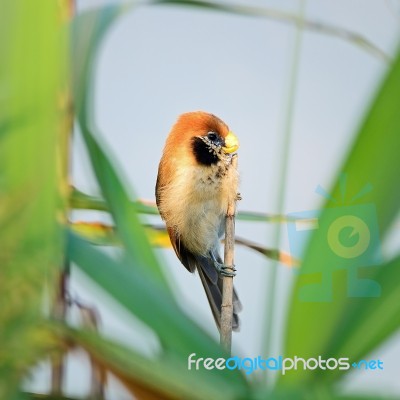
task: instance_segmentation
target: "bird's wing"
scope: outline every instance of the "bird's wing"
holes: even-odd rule
[[[189,251],[186,248],[180,239],[180,235],[176,233],[174,229],[168,226],[167,229],[170,239],[173,248],[178,258],[188,271],[193,273],[196,269],[197,264],[196,261],[196,257]]]
[[[158,209],[160,208],[161,198],[161,184],[160,173],[158,173],[156,183],[155,192],[156,202]],[[160,210],[160,214],[163,219],[163,216],[161,212]]]

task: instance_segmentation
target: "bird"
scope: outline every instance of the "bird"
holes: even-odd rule
[[[237,169],[231,164],[239,147],[239,142],[236,136],[222,120],[213,114],[203,111],[192,111],[180,115],[167,137],[159,165],[155,193],[157,206],[161,217],[165,222],[172,246],[179,260],[190,273],[197,271],[203,286],[216,324],[220,331],[223,276],[234,276],[236,268],[224,265],[219,254],[220,240],[224,233],[225,219],[228,203],[241,199],[238,191],[239,175]],[[238,332],[240,324],[238,314],[242,307],[235,288],[233,294],[233,308],[232,329]]]

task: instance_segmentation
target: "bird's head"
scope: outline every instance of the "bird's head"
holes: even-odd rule
[[[238,139],[235,135],[222,120],[212,114],[201,111],[184,113],[179,117],[170,134],[169,138],[174,146],[178,146],[184,150],[196,162],[203,165],[211,165],[216,163],[220,160],[225,160],[230,159],[231,155],[236,152],[239,147]]]

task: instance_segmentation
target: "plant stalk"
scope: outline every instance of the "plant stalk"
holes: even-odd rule
[[[233,302],[233,277],[227,276],[223,276],[223,283],[222,299],[221,310],[221,321],[220,342],[221,346],[225,349],[228,354],[231,354],[232,334]],[[230,267],[233,273],[234,259],[235,227],[236,198],[234,199],[228,204],[228,208],[226,213],[225,230],[224,260],[224,264]],[[232,160],[232,166],[236,171],[237,167],[237,161],[238,157],[234,156]]]

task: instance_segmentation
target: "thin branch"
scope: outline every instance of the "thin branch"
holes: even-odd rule
[[[53,309],[53,316],[56,320],[63,321],[65,320],[68,306],[66,299],[67,293],[67,289],[69,274],[69,262],[66,258],[64,268],[60,273],[59,280],[59,286],[57,292],[57,297]],[[51,363],[51,395],[56,396],[62,396],[62,391],[64,379],[64,374],[65,370],[64,365],[64,354],[57,354],[52,358]]]
[[[96,362],[93,356],[88,352],[89,360],[90,358],[91,370],[92,370],[90,394],[89,398],[97,400],[103,400],[105,396],[105,388],[107,376],[105,370],[98,364]],[[99,330],[100,316],[96,309],[92,307],[85,305],[77,300],[73,300],[73,302],[79,309],[81,317],[83,327],[93,331],[98,332]]]
[[[63,112],[64,118],[58,144],[59,146],[59,154],[62,168],[60,172],[62,189],[63,191],[68,187],[70,162],[71,144],[71,137],[73,130],[73,116],[72,95],[69,88],[60,91],[59,108]],[[60,269],[53,308],[51,311],[55,320],[64,321],[66,317],[68,306],[66,298],[70,271],[70,263],[66,255],[63,262],[62,270]],[[51,365],[51,396],[62,396],[62,391],[64,380],[65,369],[64,362],[64,354],[54,356],[50,361]],[[60,2],[60,12],[62,17],[69,21],[73,18],[76,8],[75,0],[64,0]],[[69,209],[64,210],[65,223],[68,222]]]
[[[293,257],[289,254],[283,251],[277,249],[273,249],[267,248],[255,243],[243,238],[236,237],[235,238],[235,244],[239,244],[251,249],[259,253],[272,260],[277,261],[282,264],[288,267],[300,267],[300,260]]]
[[[220,342],[222,347],[226,350],[228,354],[231,354],[232,332],[233,304],[233,277],[225,276],[223,278],[222,302],[221,309],[221,319]],[[235,227],[235,221],[236,199],[234,199],[228,204],[228,208],[226,214],[225,235],[224,258],[224,264],[230,268],[233,273],[234,259]],[[237,155],[232,158],[232,166],[236,171],[237,167]]]

